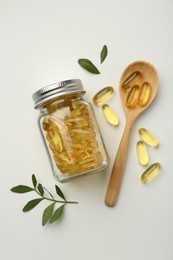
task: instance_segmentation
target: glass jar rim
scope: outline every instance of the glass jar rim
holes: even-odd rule
[[[54,83],[44,87],[35,92],[32,96],[34,103],[35,110],[36,109],[40,107],[46,102],[57,97],[63,96],[68,94],[79,93],[85,93],[82,83],[80,79],[69,79],[71,80],[67,80]]]

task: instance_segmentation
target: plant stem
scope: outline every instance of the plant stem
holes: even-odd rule
[[[35,189],[34,189],[36,193],[44,199],[54,202],[66,204],[78,204],[78,202],[72,201],[61,200],[57,200],[49,198],[46,197],[42,195]]]

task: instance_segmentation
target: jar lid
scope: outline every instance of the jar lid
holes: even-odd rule
[[[58,82],[44,87],[34,93],[32,96],[34,102],[35,108],[36,109],[42,105],[46,102],[54,98],[65,95],[75,93],[85,93],[81,80],[77,79],[70,79],[72,80],[67,80]]]

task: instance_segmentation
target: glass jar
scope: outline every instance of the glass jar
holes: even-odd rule
[[[54,177],[60,182],[65,182],[83,175],[90,175],[105,170],[109,164],[109,158],[95,117],[94,112],[90,103],[83,99],[85,93],[81,80],[76,79],[59,82],[45,87],[39,90],[33,94],[33,98],[35,105],[35,109],[39,109],[41,114],[38,121],[40,130],[48,153]]]

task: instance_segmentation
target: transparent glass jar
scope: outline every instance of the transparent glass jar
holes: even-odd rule
[[[65,182],[83,175],[88,175],[103,171],[109,166],[109,157],[104,144],[91,104],[82,98],[85,93],[81,80],[76,79],[59,82],[45,87],[39,90],[33,94],[33,99],[35,104],[35,108],[39,110],[41,114],[38,121],[40,129],[50,161],[54,177],[60,182]]]

